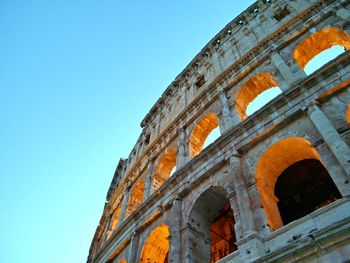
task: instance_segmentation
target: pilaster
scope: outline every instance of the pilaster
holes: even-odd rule
[[[177,170],[182,168],[188,162],[190,158],[189,157],[188,151],[186,145],[187,139],[187,135],[186,131],[184,127],[181,127],[179,130],[179,136],[178,149],[176,163],[176,168]]]
[[[143,201],[147,200],[148,198],[152,193],[152,187],[153,177],[155,162],[155,158],[151,157],[149,160],[146,177],[144,189],[144,192]]]
[[[333,125],[317,104],[316,102],[308,107],[306,111],[309,117],[313,124],[316,128],[327,145],[330,149],[345,172],[347,177],[339,178],[332,178],[338,188],[340,192],[343,196],[349,196],[350,194],[349,180],[350,172],[350,167],[349,163],[350,159],[350,150],[347,144],[343,140]]]
[[[171,231],[170,250],[170,255],[169,262],[176,263],[181,263],[182,246],[181,237],[182,215],[182,198],[178,197],[174,199],[172,209]]]
[[[233,120],[229,105],[227,97],[223,88],[221,87],[220,86],[217,90],[218,95],[222,106],[222,110],[223,128],[224,129],[223,132],[224,132],[228,130],[232,127],[233,127]]]
[[[132,187],[128,186],[125,189],[124,197],[123,197],[121,209],[118,225],[118,227],[124,222],[125,218],[127,205],[129,198],[130,192],[130,188]]]

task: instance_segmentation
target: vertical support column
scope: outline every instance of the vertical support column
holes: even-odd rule
[[[343,196],[349,196],[350,194],[349,180],[350,172],[350,150],[347,144],[343,140],[333,125],[315,102],[306,109],[307,114],[314,125],[321,135],[325,142],[332,152],[345,172],[347,177],[341,178],[332,178],[339,190]]]
[[[133,263],[131,262],[136,262],[136,260],[138,249],[138,245],[139,237],[137,231],[136,231],[132,233],[130,240],[130,242],[128,254],[128,262]]]
[[[194,227],[188,224],[182,229],[182,234],[183,246],[184,250],[182,254],[182,259],[180,262],[188,263],[199,262],[197,263],[206,262],[210,262],[210,250],[207,248],[210,243],[210,238],[205,236],[202,232],[200,232]]]
[[[238,240],[242,238],[243,238],[242,225],[241,218],[239,212],[239,207],[237,201],[237,197],[235,193],[233,196],[229,198],[230,204],[233,211],[235,223],[234,227],[235,231],[236,239]]]
[[[145,185],[143,201],[147,200],[148,198],[152,193],[152,189],[153,175],[155,163],[155,158],[153,157],[149,159],[148,167],[146,176]]]
[[[224,89],[221,87],[220,86],[217,90],[220,101],[222,106],[222,110],[223,124],[224,132],[233,127],[233,120],[230,109],[227,97],[226,96]]]
[[[181,237],[182,215],[182,200],[180,197],[176,197],[173,202],[172,211],[172,223],[170,246],[170,262],[175,263],[181,263],[182,246]]]
[[[142,152],[143,148],[143,146],[145,138],[144,131],[142,131],[141,135],[137,141],[137,145],[136,156],[135,158],[137,159],[138,158],[140,153]]]
[[[257,260],[265,254],[263,243],[260,236],[257,234],[255,225],[253,219],[253,214],[251,208],[249,196],[248,191],[244,178],[241,161],[239,157],[235,154],[229,158],[229,161],[231,166],[238,206],[242,230],[243,234],[243,238],[239,239],[237,242],[238,248],[240,252],[241,260],[243,262],[250,262]]]
[[[212,59],[213,68],[216,75],[220,74],[223,70],[223,68],[221,60],[217,50],[216,48],[215,51],[214,49],[211,57]]]
[[[179,130],[179,136],[178,149],[176,163],[176,169],[178,170],[182,168],[189,160],[188,152],[187,150],[186,143],[187,141],[186,136],[186,132],[184,128],[182,126]]]
[[[289,88],[291,84],[297,80],[298,78],[292,71],[292,70],[287,64],[277,50],[276,50],[271,53],[271,60],[273,63],[277,68],[283,77],[286,82],[286,84],[280,83],[280,88],[284,91],[285,91]]]
[[[245,223],[243,225],[242,223],[243,235],[248,235],[253,232],[255,232],[255,226],[253,220],[253,216],[251,211],[250,202],[246,185],[243,175],[242,169],[241,162],[240,158],[234,155],[230,157],[229,161],[232,169],[232,173],[234,181],[235,190],[237,198],[237,201],[241,218],[241,221]]]
[[[288,65],[285,62],[279,53],[276,50],[271,53],[271,60],[281,74],[287,85],[283,85],[283,83],[280,83],[281,87],[280,88],[284,91],[288,89],[290,84],[296,79]]]
[[[130,192],[130,188],[132,187],[128,186],[125,189],[125,193],[122,201],[122,205],[121,209],[120,216],[118,224],[118,227],[120,227],[120,225],[124,222],[126,213],[127,203],[129,199]]]

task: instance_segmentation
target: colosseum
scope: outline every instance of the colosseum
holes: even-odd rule
[[[87,262],[94,263],[233,262],[350,262],[350,87],[350,52],[350,0],[258,0],[221,30],[194,58],[168,87],[141,122],[142,131],[128,158],[119,161],[107,194],[104,210],[92,241]],[[309,63],[321,53],[334,48],[342,51],[310,73],[306,69]],[[249,107],[259,95],[273,89],[279,93],[254,112],[249,112]],[[218,131],[217,137],[207,144],[207,137]]]

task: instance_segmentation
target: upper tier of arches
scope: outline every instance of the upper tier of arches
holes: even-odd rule
[[[224,102],[217,97],[218,102],[210,104],[204,114],[199,115],[196,120],[191,122],[184,130],[182,140],[178,130],[177,136],[173,142],[171,147],[167,147],[164,153],[155,159],[154,169],[149,173],[144,173],[143,178],[139,180],[138,185],[134,187],[134,191],[131,194],[127,216],[131,214],[141,204],[146,186],[145,182],[147,175],[152,177],[150,194],[157,190],[176,170],[176,168],[184,166],[182,162],[187,163],[194,157],[200,154],[206,148],[205,145],[206,140],[212,131],[220,126],[220,133],[225,132],[226,126],[224,112]],[[276,71],[269,68],[263,67],[263,71],[256,70],[250,74],[245,78],[233,89],[225,93],[226,102],[229,107],[229,117],[234,122],[234,115],[238,116],[236,124],[248,118],[247,107],[262,93],[270,89],[279,88],[280,84],[277,80],[277,78],[283,81],[280,76],[276,75]],[[300,41],[290,55],[294,57],[301,70],[303,65],[318,54],[314,51],[312,56],[307,53],[303,58],[303,49],[313,41],[317,41],[321,37],[327,38],[327,43],[342,44],[347,47],[348,33],[336,27],[332,27],[319,30],[315,33],[309,34]],[[279,218],[270,220],[278,220],[275,222],[271,222],[272,229],[276,229],[282,224]],[[325,49],[317,47],[317,52],[322,52]],[[310,155],[309,158],[318,159]],[[325,43],[322,47],[328,47]],[[234,96],[229,96],[233,92]],[[182,151],[178,150],[182,146]],[[265,104],[269,102],[268,99]]]

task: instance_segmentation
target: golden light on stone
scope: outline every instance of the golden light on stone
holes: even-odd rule
[[[316,159],[321,161],[318,154],[309,141],[299,137],[288,137],[290,138],[283,139],[270,146],[262,155],[256,167],[256,173],[255,175],[257,188],[260,194],[262,204],[264,208],[268,223],[272,231],[284,226],[277,205],[277,199],[274,193],[275,186],[278,176],[287,168],[291,165],[299,161],[306,159]]]
[[[309,36],[298,45],[294,50],[293,57],[300,67],[304,69],[306,65],[310,60],[323,51],[332,47],[336,45],[343,46],[346,50],[350,50],[350,36],[345,32],[338,28],[334,27],[330,27],[319,31]]]
[[[126,217],[127,217],[134,212],[141,203],[143,198],[144,192],[144,180],[139,180],[139,181],[136,185],[132,190],[128,204],[126,213]]]
[[[166,151],[164,155],[161,158],[156,168],[153,181],[153,187],[154,189],[158,189],[170,175],[172,171],[176,164],[176,158],[177,150],[173,148],[171,149]]]
[[[242,120],[248,117],[246,112],[247,107],[259,94],[271,88],[280,86],[271,74],[266,72],[262,72],[246,81],[236,94],[234,99],[236,110],[240,119]]]
[[[151,232],[151,233],[147,238],[144,244],[139,262],[140,263],[164,263],[167,257],[169,249],[169,239],[168,241],[169,234],[169,230],[167,226],[163,224]]]
[[[208,136],[219,124],[218,119],[215,114],[211,113],[210,113],[200,120],[191,133],[189,143],[189,151],[190,157],[194,157],[200,153],[203,150],[204,144]]]

